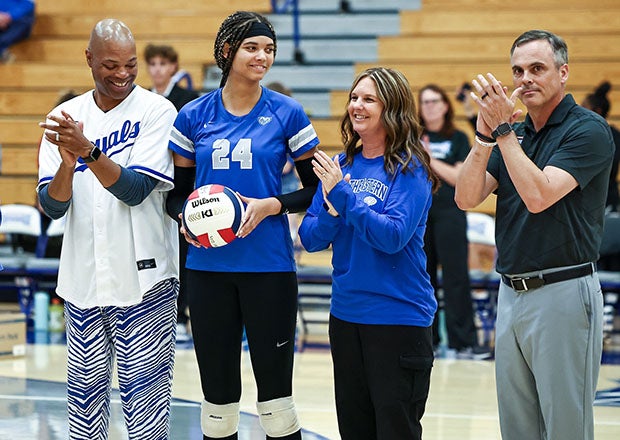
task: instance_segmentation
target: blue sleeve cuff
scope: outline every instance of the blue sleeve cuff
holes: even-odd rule
[[[120,200],[130,206],[137,206],[148,196],[158,183],[156,178],[140,173],[136,171],[121,167],[121,173],[119,178],[116,182],[106,189]]]
[[[39,202],[43,209],[48,216],[53,219],[58,219],[62,217],[67,211],[71,203],[71,199],[65,202],[59,201],[54,199],[49,195],[48,190],[48,185],[44,185],[38,192]]]

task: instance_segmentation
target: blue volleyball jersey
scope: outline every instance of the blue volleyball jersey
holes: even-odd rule
[[[282,180],[282,171],[287,159],[287,152],[294,160],[318,145],[319,141],[315,131],[301,105],[291,98],[263,87],[261,97],[253,109],[245,116],[234,116],[225,109],[222,102],[222,88],[201,96],[184,106],[178,115],[171,133],[170,149],[196,163],[196,188],[208,184],[221,184],[229,187],[244,196],[255,198],[265,198],[281,194]],[[224,247],[204,249],[190,246],[186,267],[195,270],[226,272],[279,272],[295,270],[295,261],[287,217],[283,215],[266,217],[248,237],[237,239]]]

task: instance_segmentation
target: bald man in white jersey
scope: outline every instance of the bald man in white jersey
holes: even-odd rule
[[[176,322],[176,299],[178,291],[178,243],[176,223],[164,213],[165,197],[173,185],[173,162],[168,148],[168,138],[176,113],[174,106],[165,98],[135,85],[138,60],[133,36],[125,24],[115,19],[104,19],[94,26],[85,54],[96,88],[53,109],[41,127],[45,129],[41,145],[38,191],[42,206],[51,218],[67,217],[60,262],[57,292],[64,300],[67,327],[69,435],[71,439],[107,439],[112,374],[116,360],[123,411],[129,439],[168,439]]]

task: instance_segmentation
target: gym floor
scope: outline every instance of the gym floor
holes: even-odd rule
[[[58,440],[67,438],[65,385],[66,349],[61,340],[49,342],[49,335],[27,345],[27,354],[21,358],[0,360],[0,440]],[[431,391],[423,424],[425,437],[437,440],[496,440],[500,438],[495,392],[494,369],[493,361],[474,361],[443,358],[436,360],[432,375]],[[336,420],[332,384],[331,357],[327,348],[310,348],[296,354],[294,386],[294,396],[302,425],[304,440],[339,439]],[[201,396],[198,371],[191,342],[178,345],[175,368],[170,439],[176,440],[200,440],[200,406]],[[616,362],[602,365],[595,408],[595,437],[599,440],[620,439],[620,340],[614,348],[608,346],[605,359]],[[245,351],[242,358],[243,390],[241,405],[240,440],[264,440],[264,435],[259,425],[255,410],[256,392],[248,355]],[[118,395],[114,392],[109,440],[126,439]]]

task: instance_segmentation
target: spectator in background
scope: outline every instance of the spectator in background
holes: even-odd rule
[[[620,157],[620,131],[614,126],[610,124],[610,127],[616,148],[612,165],[606,202],[606,215],[603,233],[603,237],[599,251],[600,257],[597,263],[599,270],[616,271],[620,271],[620,246],[618,242],[620,234],[620,205],[617,176]],[[610,104],[607,95],[611,89],[611,84],[605,80],[591,93],[586,96],[582,102],[582,106],[591,110],[607,119],[610,109]]]
[[[3,0],[0,4],[0,63],[5,64],[14,61],[14,55],[9,51],[9,47],[29,37],[34,23],[35,15],[35,4],[33,0]]]
[[[467,134],[455,128],[453,107],[445,91],[437,85],[430,84],[421,88],[418,95],[418,114],[420,123],[423,128],[422,141],[431,158],[430,166],[439,177],[442,183],[439,189],[434,195],[427,222],[424,248],[427,255],[427,269],[437,297],[439,288],[438,271],[440,267],[442,276],[443,306],[447,333],[448,347],[456,351],[457,357],[463,358],[484,357],[488,356],[488,351],[478,346],[474,321],[474,312],[471,295],[468,260],[467,221],[465,212],[458,208],[454,200],[454,188],[458,172],[470,149]],[[440,342],[438,313],[436,313],[433,324],[433,342],[436,349]]]
[[[267,84],[265,86],[269,88],[284,95],[291,97],[292,93],[291,89],[286,86],[282,83],[278,81],[274,81]]]
[[[466,82],[461,87],[457,92],[456,100],[462,104],[465,115],[470,125],[471,125],[474,130],[476,127],[477,114],[473,104],[473,101],[470,94],[471,88],[470,84]]]
[[[610,124],[613,139],[616,147],[611,170],[606,205],[607,212],[618,212],[620,209],[620,200],[617,177],[618,175],[618,168],[620,160],[620,132],[615,126]],[[582,106],[598,114],[607,119],[610,109],[610,103],[607,97],[608,92],[611,90],[611,84],[606,81],[598,86],[595,91],[587,95],[582,102]]]
[[[144,57],[147,64],[148,73],[152,83],[151,91],[164,96],[173,103],[178,112],[186,104],[199,96],[197,92],[182,87],[175,81],[179,71],[178,54],[174,48],[168,45],[158,45],[148,44],[144,51]],[[183,235],[179,233],[180,271],[180,281],[179,294],[177,300],[178,308],[176,337],[178,342],[187,342],[191,340],[189,327],[190,321],[187,298],[185,265],[188,248],[188,244]]]
[[[178,111],[187,103],[199,96],[198,92],[181,87],[176,81],[176,75],[179,71],[178,54],[174,48],[168,45],[158,45],[148,44],[144,51],[144,57],[147,64],[148,73],[152,83],[151,91],[166,97],[172,102]]]

